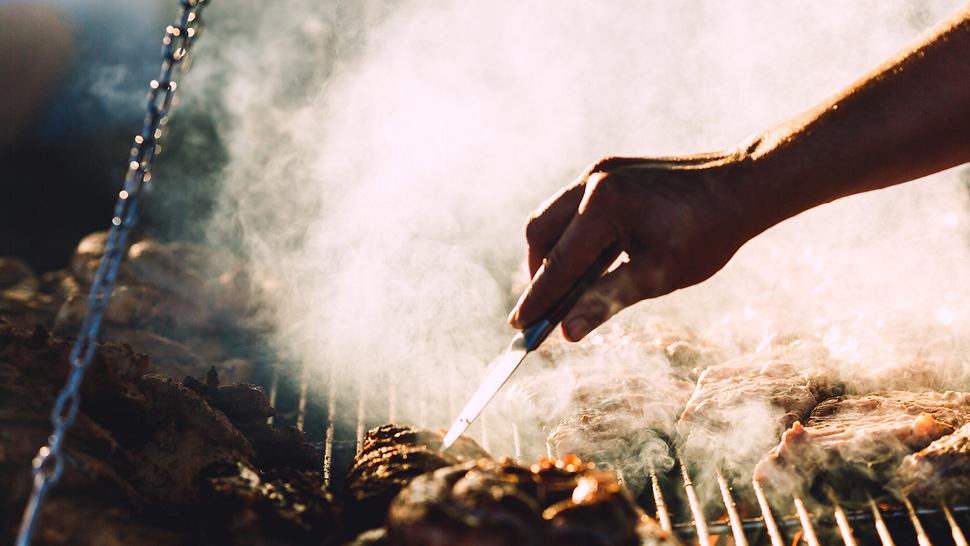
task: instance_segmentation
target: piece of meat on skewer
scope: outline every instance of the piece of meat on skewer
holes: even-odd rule
[[[791,486],[810,485],[813,478],[824,477],[826,482],[849,493],[861,483],[885,483],[902,458],[951,433],[970,420],[970,393],[889,391],[861,396],[841,396],[827,400],[816,407],[803,426],[799,421],[784,433],[780,443],[760,461],[755,470],[755,479]]]
[[[956,431],[933,442],[922,450],[905,457],[898,469],[893,485],[904,494],[913,496],[925,501],[935,501],[962,500],[970,497],[970,424],[966,424]]]
[[[579,545],[598,546],[671,545],[677,542],[644,515],[611,473],[598,471],[575,458],[557,461],[546,460],[529,468],[518,466],[508,461],[497,462],[486,460],[441,469],[413,480],[393,502],[388,517],[388,539],[391,546],[564,546]]]

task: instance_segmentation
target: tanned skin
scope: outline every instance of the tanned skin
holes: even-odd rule
[[[576,342],[623,308],[706,280],[722,268],[745,242],[772,226],[813,207],[846,196],[900,184],[970,161],[970,4],[917,42],[823,103],[794,118],[758,134],[735,149],[724,152],[681,157],[653,158],[615,157],[596,162],[577,181],[559,191],[531,215],[526,231],[532,282],[508,318],[511,325],[519,329],[541,318],[576,282],[606,248],[617,241],[630,259],[603,276],[586,291],[562,322],[565,337]]]

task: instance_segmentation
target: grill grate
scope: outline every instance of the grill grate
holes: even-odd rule
[[[647,491],[641,500],[645,510],[656,517],[661,528],[673,532],[687,544],[703,546],[774,546],[843,544],[847,546],[908,546],[968,546],[965,533],[970,515],[970,505],[916,506],[909,499],[873,498],[870,494],[862,507],[843,505],[831,491],[829,504],[811,503],[796,495],[787,498],[773,491],[770,484],[754,481],[742,489],[720,470],[714,470],[712,478],[717,485],[714,499],[719,501],[717,518],[704,515],[713,513],[694,480],[702,475],[692,473],[689,462],[678,459],[674,473],[662,474],[650,469]],[[343,477],[340,471],[359,452],[364,432],[372,426],[385,422],[395,422],[408,412],[427,418],[432,409],[420,385],[412,397],[409,390],[393,377],[387,377],[386,394],[370,400],[365,395],[367,378],[360,373],[347,382],[332,367],[323,383],[327,386],[321,399],[314,399],[311,373],[300,371],[298,385],[287,384],[274,370],[269,382],[270,401],[284,408],[276,417],[276,423],[293,425],[303,430],[308,423],[307,439],[322,443],[324,480],[333,487],[339,487]],[[486,412],[480,419],[474,432],[485,449],[506,434],[490,421]],[[516,461],[522,462],[525,456],[519,422],[508,423],[508,450],[512,451]],[[455,401],[449,400],[444,409],[450,414]],[[551,456],[553,446],[546,444],[545,451]],[[313,426],[317,413],[322,419]]]
[[[795,496],[790,499],[793,514],[778,519],[765,490],[766,484],[752,482],[752,491],[761,514],[742,519],[735,496],[735,488],[720,471],[714,471],[725,515],[713,522],[705,518],[701,499],[684,462],[679,460],[681,486],[687,506],[683,521],[673,525],[673,531],[688,542],[705,546],[722,544],[738,546],[804,544],[811,546],[840,542],[846,546],[873,545],[889,546],[912,544],[923,546],[938,546],[942,544],[966,546],[967,540],[957,516],[970,513],[970,506],[942,504],[938,507],[915,507],[909,498],[900,499],[897,504],[879,504],[870,496],[867,500],[867,509],[848,510],[833,496],[829,507],[819,506],[814,514],[801,497]],[[656,517],[666,529],[671,518],[671,505],[657,476],[651,473],[651,491]],[[899,523],[890,527],[887,520]]]

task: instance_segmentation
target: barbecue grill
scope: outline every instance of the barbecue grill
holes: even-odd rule
[[[970,532],[970,504],[919,505],[907,498],[897,498],[887,491],[869,493],[862,502],[838,498],[833,491],[824,503],[815,498],[794,496],[775,489],[771,483],[736,483],[727,472],[706,470],[678,457],[676,466],[667,473],[649,472],[649,484],[639,500],[646,513],[656,517],[662,528],[676,534],[684,543],[708,546],[869,545],[968,546],[967,537]],[[274,369],[264,379],[272,404],[277,408],[276,423],[295,425],[323,448],[322,470],[329,485],[339,487],[344,479],[343,472],[360,448],[365,431],[372,427],[401,419],[402,387],[396,381],[386,380],[387,394],[379,400],[368,399],[365,386],[369,378],[361,374],[346,378],[332,367],[322,378],[304,368],[297,374],[284,374]],[[499,424],[488,418],[488,410],[468,432],[487,450],[494,446],[496,455],[507,453],[521,463],[551,452],[551,446],[528,446],[519,431],[526,423]],[[444,426],[450,413],[443,413],[440,423],[429,419],[432,393],[408,390],[408,400],[415,405],[422,425]],[[694,483],[702,478],[717,485],[712,493]],[[457,406],[458,400],[447,400],[447,406]]]

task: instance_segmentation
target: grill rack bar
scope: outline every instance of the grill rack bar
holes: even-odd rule
[[[683,486],[687,495],[694,526],[698,540],[699,545],[706,546],[710,543],[710,535],[708,526],[694,486],[685,464],[683,460],[679,460],[683,482]]]
[[[916,532],[916,535],[919,546],[933,546],[931,541],[926,532],[915,510],[908,497],[903,497],[902,500],[909,516],[911,522]]]
[[[744,532],[740,516],[737,509],[736,503],[731,492],[731,486],[725,478],[720,470],[716,470],[716,477],[721,494],[722,500],[728,513],[729,523],[734,539],[736,546],[748,546],[748,542]]]
[[[848,520],[844,509],[838,501],[833,501],[834,515],[844,543],[847,546],[858,546],[854,536],[852,528]]]
[[[662,529],[668,532],[672,532],[672,524],[670,514],[660,486],[660,482],[654,469],[651,468],[650,477],[652,492],[656,509],[656,516]]]
[[[952,537],[956,546],[968,546],[967,540],[964,535],[959,525],[955,519],[949,506],[945,503],[941,503],[941,507],[946,520],[950,528]]]
[[[772,546],[784,546],[785,542],[782,536],[763,489],[761,483],[756,480],[752,480],[752,486],[761,511],[767,534]]]
[[[895,543],[885,521],[882,516],[881,512],[871,495],[867,495],[867,498],[871,513],[872,513],[877,533],[883,546],[895,546]]]
[[[323,476],[325,485],[330,486],[332,483],[332,472],[334,453],[334,447],[336,420],[336,367],[330,367],[328,380],[327,409],[326,427],[324,435],[324,445]]]
[[[802,499],[798,496],[794,496],[793,500],[803,531],[803,539],[811,546],[821,546],[820,544],[812,522],[811,517]]]

